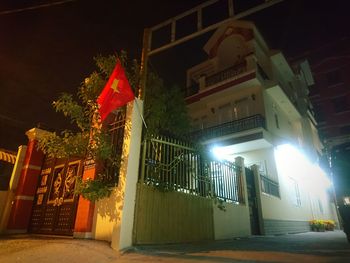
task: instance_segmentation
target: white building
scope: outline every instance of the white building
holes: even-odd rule
[[[327,177],[317,165],[318,157],[323,150],[315,125],[315,121],[309,110],[308,87],[314,83],[306,60],[293,70],[279,50],[270,50],[253,23],[242,21],[232,21],[217,30],[203,48],[208,55],[207,60],[187,70],[187,95],[186,100],[192,121],[194,135],[222,158],[233,160],[238,156],[243,157],[246,167],[257,163],[260,173],[259,178],[255,179],[257,196],[256,215],[261,230],[255,233],[274,234],[309,231],[308,221],[314,219],[331,219],[337,221],[335,207],[331,197],[330,184]]]

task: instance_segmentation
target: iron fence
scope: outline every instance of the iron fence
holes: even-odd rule
[[[108,180],[115,182],[113,183],[118,183],[119,179],[119,173],[121,161],[122,149],[124,140],[125,120],[126,120],[125,113],[124,111],[118,111],[115,115],[114,120],[110,123],[108,125],[108,130],[109,132],[112,149],[111,159],[113,163],[106,166],[108,176]]]
[[[141,170],[140,179],[141,183],[154,187],[161,191],[175,191],[205,197],[216,197],[227,202],[244,203],[243,192],[240,170],[236,167],[234,163],[209,160],[206,158],[190,144],[182,141],[164,137],[157,137],[145,140],[143,144],[143,149],[141,163]]]

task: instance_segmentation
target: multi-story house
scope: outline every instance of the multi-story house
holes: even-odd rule
[[[323,147],[319,139],[315,121],[309,109],[308,86],[313,84],[313,78],[307,61],[302,61],[296,71],[292,69],[280,50],[270,50],[253,23],[242,21],[233,21],[217,29],[203,48],[208,55],[207,60],[187,70],[187,94],[186,99],[193,126],[193,135],[222,158],[232,160],[238,156],[243,157],[246,165],[258,164],[260,173],[256,187],[260,209],[261,233],[267,234],[308,231],[308,221],[312,219],[330,219],[337,220],[334,204],[327,192],[329,182],[317,163]]]

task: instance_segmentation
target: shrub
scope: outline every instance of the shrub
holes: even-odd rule
[[[312,231],[322,232],[326,230],[329,231],[333,231],[335,227],[335,222],[332,220],[315,220],[317,219],[309,221],[310,225]]]

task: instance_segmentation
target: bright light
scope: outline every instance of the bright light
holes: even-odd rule
[[[214,146],[211,150],[211,151],[217,159],[222,160],[226,160],[230,159],[230,155],[228,151],[223,147]]]
[[[289,144],[285,144],[277,147],[275,151],[275,156],[277,168],[280,173],[286,176],[299,179],[302,182],[309,183],[313,190],[319,192],[324,190],[331,186],[331,182],[330,181],[323,170],[316,164],[311,163],[298,149]]]

